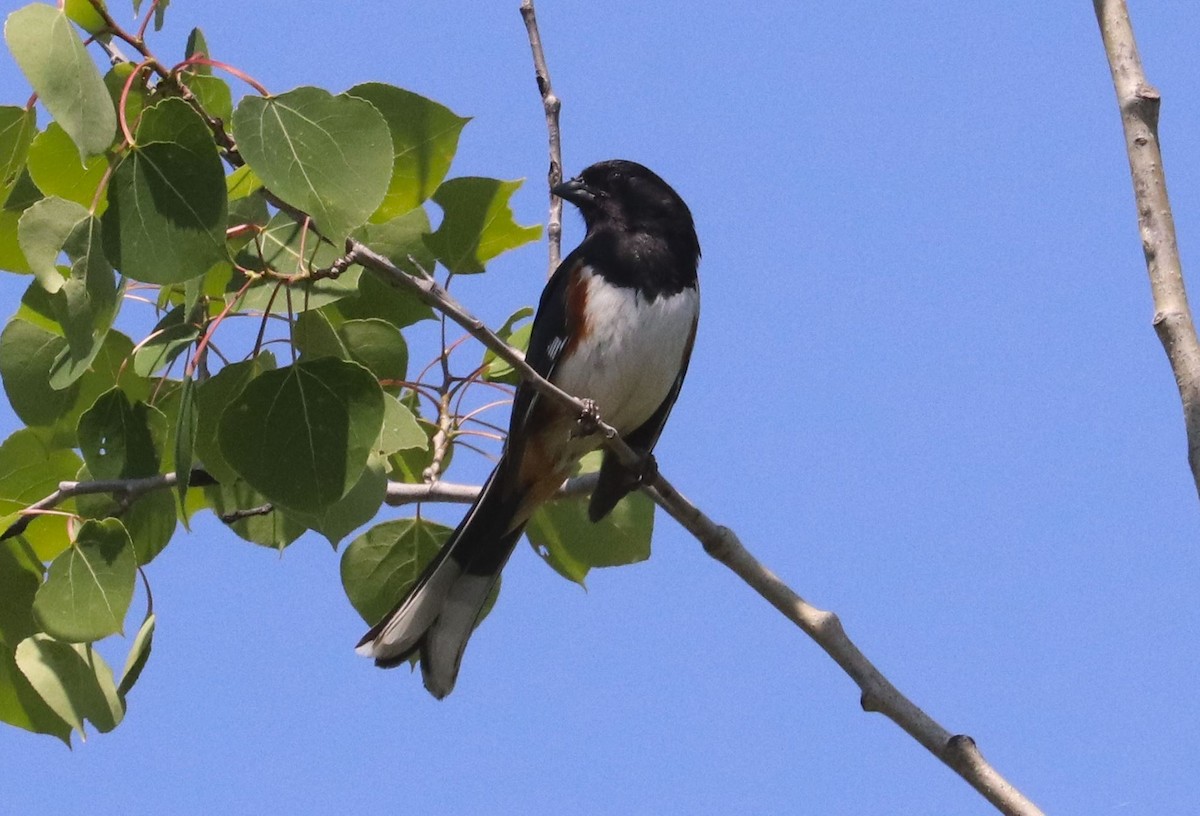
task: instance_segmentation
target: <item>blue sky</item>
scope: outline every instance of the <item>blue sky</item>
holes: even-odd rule
[[[1090,3],[594,3],[561,1],[539,9],[554,83],[562,99],[567,171],[607,157],[633,158],[655,168],[691,203],[703,247],[703,319],[689,379],[658,451],[662,472],[807,599],[838,612],[852,637],[901,689],[951,731],[972,734],[996,767],[1050,813],[1191,813],[1200,718],[1190,696],[1199,657],[1197,494],[1187,469],[1179,397],[1156,337],[1112,86]],[[68,751],[52,739],[0,728],[5,812],[158,814],[367,812],[965,814],[993,812],[979,796],[883,717],[861,713],[855,686],[811,643],[661,514],[649,563],[593,573],[586,594],[520,548],[506,573],[502,601],[472,642],[456,692],[439,704],[406,671],[380,672],[350,650],[363,627],[340,590],[337,553],[310,535],[278,557],[205,522],[178,538],[150,567],[159,621],[153,654],[120,728]],[[214,53],[279,92],[306,83],[339,90],[370,79],[406,86],[471,117],[452,174],[530,179],[513,199],[519,222],[544,222],[545,131],[517,3],[174,2],[154,49],[179,57],[190,25],[202,26]],[[1132,12],[1149,78],[1164,94],[1161,130],[1185,269],[1193,268],[1200,211],[1200,77],[1193,60],[1200,5],[1178,2],[1135,3]],[[457,295],[494,323],[537,297],[546,270],[540,243],[503,257]],[[20,105],[29,92],[8,55],[0,59],[0,100]],[[3,278],[0,293],[13,309],[24,280]],[[579,219],[568,216],[567,246],[580,238]],[[0,431],[16,428],[6,408]]]

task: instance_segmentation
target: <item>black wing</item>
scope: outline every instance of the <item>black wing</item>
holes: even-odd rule
[[[585,267],[583,251],[586,245],[586,240],[561,262],[543,290],[533,322],[525,361],[542,377],[550,379],[563,351],[567,345],[572,329],[568,308],[568,292],[572,281]],[[516,452],[522,450],[532,415],[539,399],[536,389],[523,379],[518,385],[515,393],[506,450]]]

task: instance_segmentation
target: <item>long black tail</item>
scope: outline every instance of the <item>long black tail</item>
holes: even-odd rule
[[[407,594],[388,615],[368,631],[357,646],[356,652],[374,658],[378,667],[395,667],[419,650],[424,686],[439,700],[452,692],[466,645],[499,576],[522,533],[524,523],[511,530],[522,496],[501,484],[502,464],[493,472],[465,517]]]

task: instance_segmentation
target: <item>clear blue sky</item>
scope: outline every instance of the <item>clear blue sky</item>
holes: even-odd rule
[[[663,472],[805,597],[840,614],[849,632],[896,684],[951,731],[970,733],[1001,771],[1052,814],[1162,814],[1200,811],[1195,779],[1200,719],[1192,699],[1200,653],[1198,514],[1174,383],[1155,336],[1119,120],[1090,2],[603,3],[559,1],[542,5],[542,29],[562,109],[567,170],[610,156],[642,160],[674,184],[693,207],[703,247],[703,318],[690,376],[659,450]],[[301,539],[280,558],[205,522],[177,539],[150,569],[159,621],[153,654],[121,727],[69,751],[52,739],[0,728],[4,814],[648,813],[981,814],[992,811],[971,789],[884,718],[860,712],[856,687],[817,648],[661,515],[650,563],[592,574],[587,593],[555,576],[525,547],[512,559],[500,605],[472,642],[456,692],[439,704],[405,671],[379,672],[351,651],[363,627],[341,592],[337,554],[315,536]],[[453,173],[530,179],[513,201],[522,223],[544,222],[545,132],[517,2],[173,2],[155,49],[179,57],[190,25],[201,25],[216,56],[244,68],[274,91],[310,83],[338,90],[368,79],[407,86],[470,116]],[[1194,63],[1200,4],[1133,2],[1134,20],[1150,79],[1162,90],[1165,157],[1186,268],[1200,268],[1200,75]],[[458,294],[491,320],[535,300],[544,276],[544,244],[507,255]],[[20,105],[29,92],[8,55],[0,59],[0,99]],[[4,277],[0,291],[11,312],[24,281]]]

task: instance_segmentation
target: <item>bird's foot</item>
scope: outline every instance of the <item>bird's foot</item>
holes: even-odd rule
[[[594,400],[582,398],[583,408],[576,420],[576,426],[573,437],[586,437],[596,434],[599,430],[601,419],[598,406]]]

